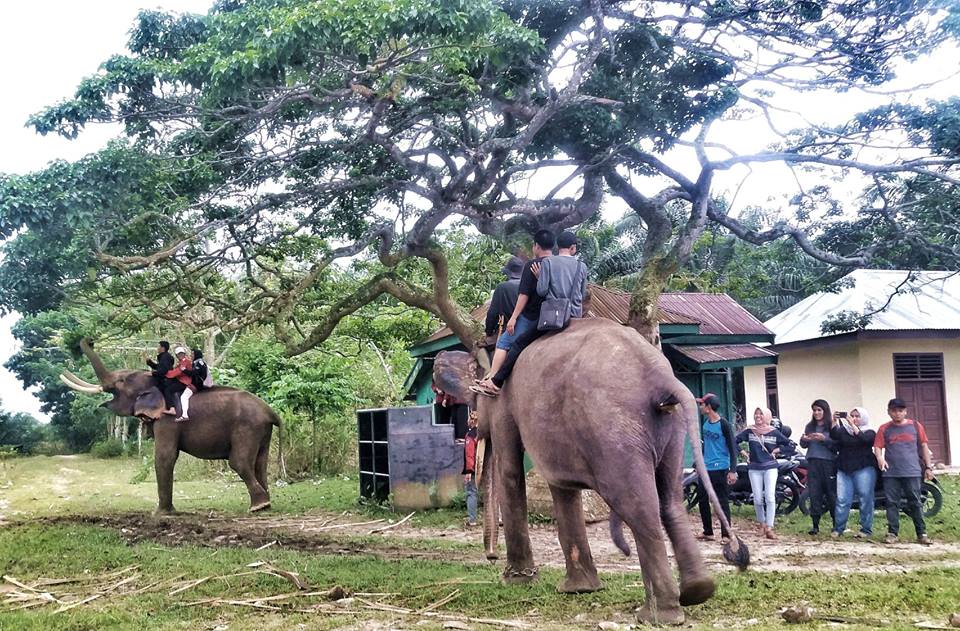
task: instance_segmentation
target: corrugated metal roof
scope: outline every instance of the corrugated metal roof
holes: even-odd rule
[[[875,310],[883,309],[872,316],[865,330],[954,330],[960,328],[960,274],[953,272],[911,272],[900,270],[855,270],[841,280],[853,284],[835,293],[823,292],[812,295],[764,323],[776,334],[776,344],[828,337],[820,331],[822,323],[832,316],[848,313],[860,316]]]
[[[445,326],[444,327],[435,332],[423,340],[417,343],[419,345],[439,340],[452,334],[452,331],[449,327]],[[470,315],[474,319],[480,322],[485,322],[486,314],[491,302],[489,300],[482,305],[472,310]]]
[[[700,324],[700,334],[707,335],[751,334],[769,335],[771,331],[745,309],[725,294],[711,294],[683,292],[661,294],[658,301],[658,317],[661,324]],[[604,317],[626,325],[629,316],[630,294],[590,284],[590,302],[587,317]],[[451,335],[452,331],[445,326],[422,341],[418,345],[435,341]],[[471,311],[471,316],[478,321],[484,321],[490,301]]]
[[[714,294],[683,292],[661,294],[659,304],[661,309],[681,314],[700,323],[700,335],[768,335],[772,332],[748,311],[726,294]]]
[[[698,345],[690,346],[676,345],[671,348],[699,364],[714,362],[773,357],[777,357],[777,353],[751,344],[740,344],[736,345],[720,345],[702,346]]]

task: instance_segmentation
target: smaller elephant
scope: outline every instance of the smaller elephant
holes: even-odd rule
[[[272,428],[281,426],[279,417],[266,403],[251,393],[230,387],[216,386],[198,392],[190,400],[190,420],[176,423],[172,415],[164,414],[164,399],[150,372],[143,370],[108,370],[93,348],[92,341],[85,339],[80,342],[81,349],[93,366],[100,384],[92,384],[67,371],[61,374],[60,380],[74,390],[88,394],[110,393],[113,399],[101,405],[121,416],[134,416],[147,421],[147,435],[155,440],[155,468],[158,490],[158,513],[173,513],[172,492],[174,466],[181,451],[202,459],[227,459],[232,469],[239,474],[246,485],[250,496],[250,511],[254,512],[269,508],[270,498],[268,490],[267,467]]]
[[[497,398],[479,398],[468,388],[481,373],[472,355],[457,351],[440,352],[434,361],[434,386],[478,410],[480,436],[487,439],[483,485],[485,492],[484,538],[488,558],[496,558],[496,504],[500,500],[507,552],[506,583],[535,581],[537,574],[528,532],[523,453],[528,453],[551,492],[560,543],[566,562],[566,576],[557,590],[570,593],[595,591],[601,587],[586,534],[581,499],[582,489],[594,489],[611,508],[611,533],[620,550],[630,553],[620,528],[620,517],[633,532],[643,573],[646,603],[636,614],[642,622],[681,623],[684,618],[682,606],[702,603],[714,595],[715,583],[707,571],[689,525],[682,501],[682,472],[685,434],[698,439],[697,407],[689,390],[675,377],[666,358],[634,330],[600,318],[574,319],[565,331],[545,336],[530,345],[519,358],[512,375]],[[728,559],[744,568],[750,559],[747,547],[735,535],[723,552]],[[662,532],[667,531],[681,575],[678,587],[669,563]],[[694,449],[695,462],[702,479],[708,480],[701,451]],[[722,520],[715,493],[707,481],[706,488]]]

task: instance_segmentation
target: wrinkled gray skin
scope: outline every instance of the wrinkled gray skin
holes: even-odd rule
[[[273,425],[280,425],[280,419],[261,399],[247,392],[233,388],[218,386],[196,393],[190,400],[189,421],[176,423],[171,415],[164,414],[164,400],[149,371],[137,370],[108,371],[88,340],[83,340],[80,347],[94,368],[103,391],[113,395],[113,399],[101,405],[117,414],[155,420],[146,423],[147,435],[155,439],[155,468],[158,490],[158,513],[173,513],[172,492],[174,466],[181,451],[202,459],[227,459],[232,469],[238,473],[246,485],[250,496],[250,512],[266,509],[270,506],[267,475],[267,463]]]
[[[498,398],[478,397],[466,389],[479,373],[475,360],[465,352],[443,352],[434,361],[434,383],[439,389],[476,408],[479,414],[481,437],[488,438],[483,482],[489,485],[491,468],[495,478],[487,491],[484,523],[487,557],[496,557],[496,521],[490,490],[500,502],[507,552],[506,583],[534,581],[536,569],[529,539],[523,453],[526,449],[552,494],[559,539],[566,561],[566,577],[557,589],[562,592],[590,592],[601,588],[587,538],[580,490],[593,488],[633,531],[643,572],[647,603],[636,613],[641,622],[680,623],[685,618],[680,606],[701,603],[712,597],[715,586],[704,565],[682,502],[681,478],[685,433],[698,437],[698,410],[690,391],[676,379],[666,358],[635,331],[608,320],[591,318],[573,321],[566,330],[543,337],[525,349]],[[662,536],[665,529],[672,544],[680,571],[679,589],[674,577]],[[612,520],[615,541],[620,529],[615,516]],[[707,477],[698,449],[700,475]],[[746,555],[746,547],[735,538],[736,543]]]

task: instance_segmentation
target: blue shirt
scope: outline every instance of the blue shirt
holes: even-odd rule
[[[731,461],[730,449],[728,445],[728,439],[724,436],[723,425],[726,421],[721,418],[716,422],[705,421],[700,429],[703,442],[703,451],[706,468],[710,471],[729,470]]]

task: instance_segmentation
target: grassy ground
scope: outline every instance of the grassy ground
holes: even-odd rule
[[[135,458],[97,459],[82,455],[8,459],[0,465],[0,501],[7,501],[8,509],[0,505],[0,515],[17,519],[57,515],[76,515],[152,511],[158,502],[152,463]],[[228,469],[221,473],[185,453],[179,459],[175,470],[174,501],[176,509],[188,512],[215,511],[228,514],[245,514],[249,506],[249,498],[245,487],[236,474]],[[396,518],[396,514],[380,505],[358,503],[359,482],[355,476],[334,476],[296,482],[290,484],[271,482],[271,497],[274,509],[290,515],[307,514],[317,511],[328,512],[348,511],[376,518]],[[411,519],[415,525],[443,525],[461,523],[465,516],[462,510],[444,509],[419,513]]]
[[[189,580],[248,571],[247,565],[261,561],[299,574],[316,591],[339,585],[352,591],[385,594],[367,599],[417,611],[453,594],[453,598],[433,610],[439,613],[522,619],[534,628],[595,628],[603,619],[632,623],[631,609],[642,599],[641,577],[634,573],[604,575],[605,591],[574,597],[555,594],[560,572],[545,568],[538,585],[505,587],[498,582],[498,567],[459,562],[401,559],[388,561],[361,554],[347,556],[285,550],[277,546],[258,551],[251,548],[162,545],[152,541],[128,546],[116,531],[90,525],[43,522],[34,518],[68,514],[81,515],[150,510],[156,501],[152,480],[131,485],[140,463],[128,461],[99,461],[81,457],[19,459],[0,469],[0,513],[11,523],[0,529],[0,574],[28,583],[39,579],[88,577],[135,566],[130,583],[87,604],[56,614],[56,604],[15,612],[0,604],[0,629],[230,629],[250,630],[363,628],[363,624],[383,623],[391,628],[441,628],[441,621],[429,617],[369,610],[356,601],[346,608],[359,614],[308,610],[321,600],[315,597],[276,601],[277,611],[222,604],[187,605],[204,599],[241,599],[291,593],[292,585],[282,578],[261,574],[213,580],[172,595],[172,586]],[[811,572],[719,574],[717,595],[706,604],[686,609],[692,628],[780,628],[778,608],[809,602],[823,615],[840,616],[851,623],[843,628],[912,628],[916,620],[931,620],[943,624],[950,612],[960,610],[960,567],[946,564],[908,573],[854,574]],[[275,513],[306,514],[311,512],[380,511],[356,506],[356,481],[348,477],[302,482],[273,490]],[[215,510],[220,514],[245,514],[245,489],[228,475],[221,478],[180,480],[176,486],[178,508],[195,512]],[[950,480],[941,523],[931,522],[931,532],[944,538],[957,536],[957,483]],[[426,524],[459,523],[463,513],[443,511],[424,516]],[[781,522],[783,530],[802,531],[808,522],[797,515]],[[9,592],[11,584],[0,585],[0,603]],[[83,582],[66,586],[84,594]]]

